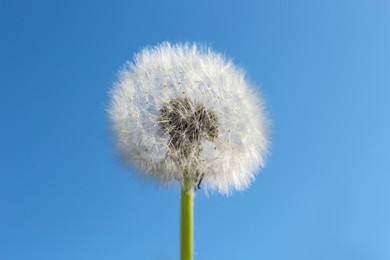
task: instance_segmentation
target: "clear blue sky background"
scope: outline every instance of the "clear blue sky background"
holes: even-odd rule
[[[0,0],[0,260],[71,260],[179,259],[179,214],[180,190],[161,188],[133,177],[131,171],[119,163],[112,148],[109,126],[105,110],[108,103],[108,92],[120,66],[142,47],[168,40],[208,43],[216,50],[227,54],[248,72],[249,79],[262,87],[273,122],[272,151],[266,167],[248,191],[229,197],[197,195],[195,204],[195,259],[339,260],[386,260],[390,258],[390,1],[155,1],[22,1]]]

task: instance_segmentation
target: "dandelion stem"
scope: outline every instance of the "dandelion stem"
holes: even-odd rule
[[[184,182],[182,189],[181,200],[181,260],[193,260],[193,185],[192,181],[185,177]]]

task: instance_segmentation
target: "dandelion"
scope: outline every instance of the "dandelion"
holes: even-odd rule
[[[126,161],[137,168],[140,174],[163,184],[179,183],[182,188],[182,259],[192,259],[192,214],[193,190],[200,189],[215,191],[227,195],[235,190],[240,191],[246,189],[254,179],[259,170],[263,167],[268,148],[267,129],[269,124],[262,99],[246,79],[243,71],[222,55],[195,44],[175,44],[164,43],[152,48],[146,48],[136,55],[133,62],[127,63],[120,73],[119,78],[112,90],[112,99],[109,112],[117,142],[117,147]]]

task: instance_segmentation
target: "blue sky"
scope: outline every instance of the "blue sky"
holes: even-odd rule
[[[0,259],[4,260],[173,259],[179,259],[179,218],[180,190],[159,188],[134,177],[131,170],[121,165],[114,153],[106,112],[108,93],[120,66],[145,45],[153,45],[162,41],[207,43],[217,51],[225,53],[248,72],[248,78],[262,88],[273,123],[272,151],[266,166],[249,190],[227,198],[217,195],[207,196],[197,192],[195,203],[195,259],[234,259],[381,260],[390,259],[390,100],[390,1],[80,1],[19,1],[1,0],[0,5],[0,181]]]

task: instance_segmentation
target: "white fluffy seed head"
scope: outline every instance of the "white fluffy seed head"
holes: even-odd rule
[[[227,194],[234,190],[245,190],[254,179],[257,172],[263,167],[269,144],[267,132],[269,121],[266,115],[262,98],[245,79],[244,72],[223,56],[209,49],[200,47],[195,44],[175,44],[164,43],[151,48],[146,48],[136,55],[133,62],[129,62],[120,72],[118,81],[114,84],[111,94],[112,98],[109,110],[109,115],[112,121],[117,147],[125,160],[135,167],[144,175],[151,177],[163,185],[177,181],[182,184],[185,176],[195,183],[200,181],[204,190],[216,190],[220,193]]]

